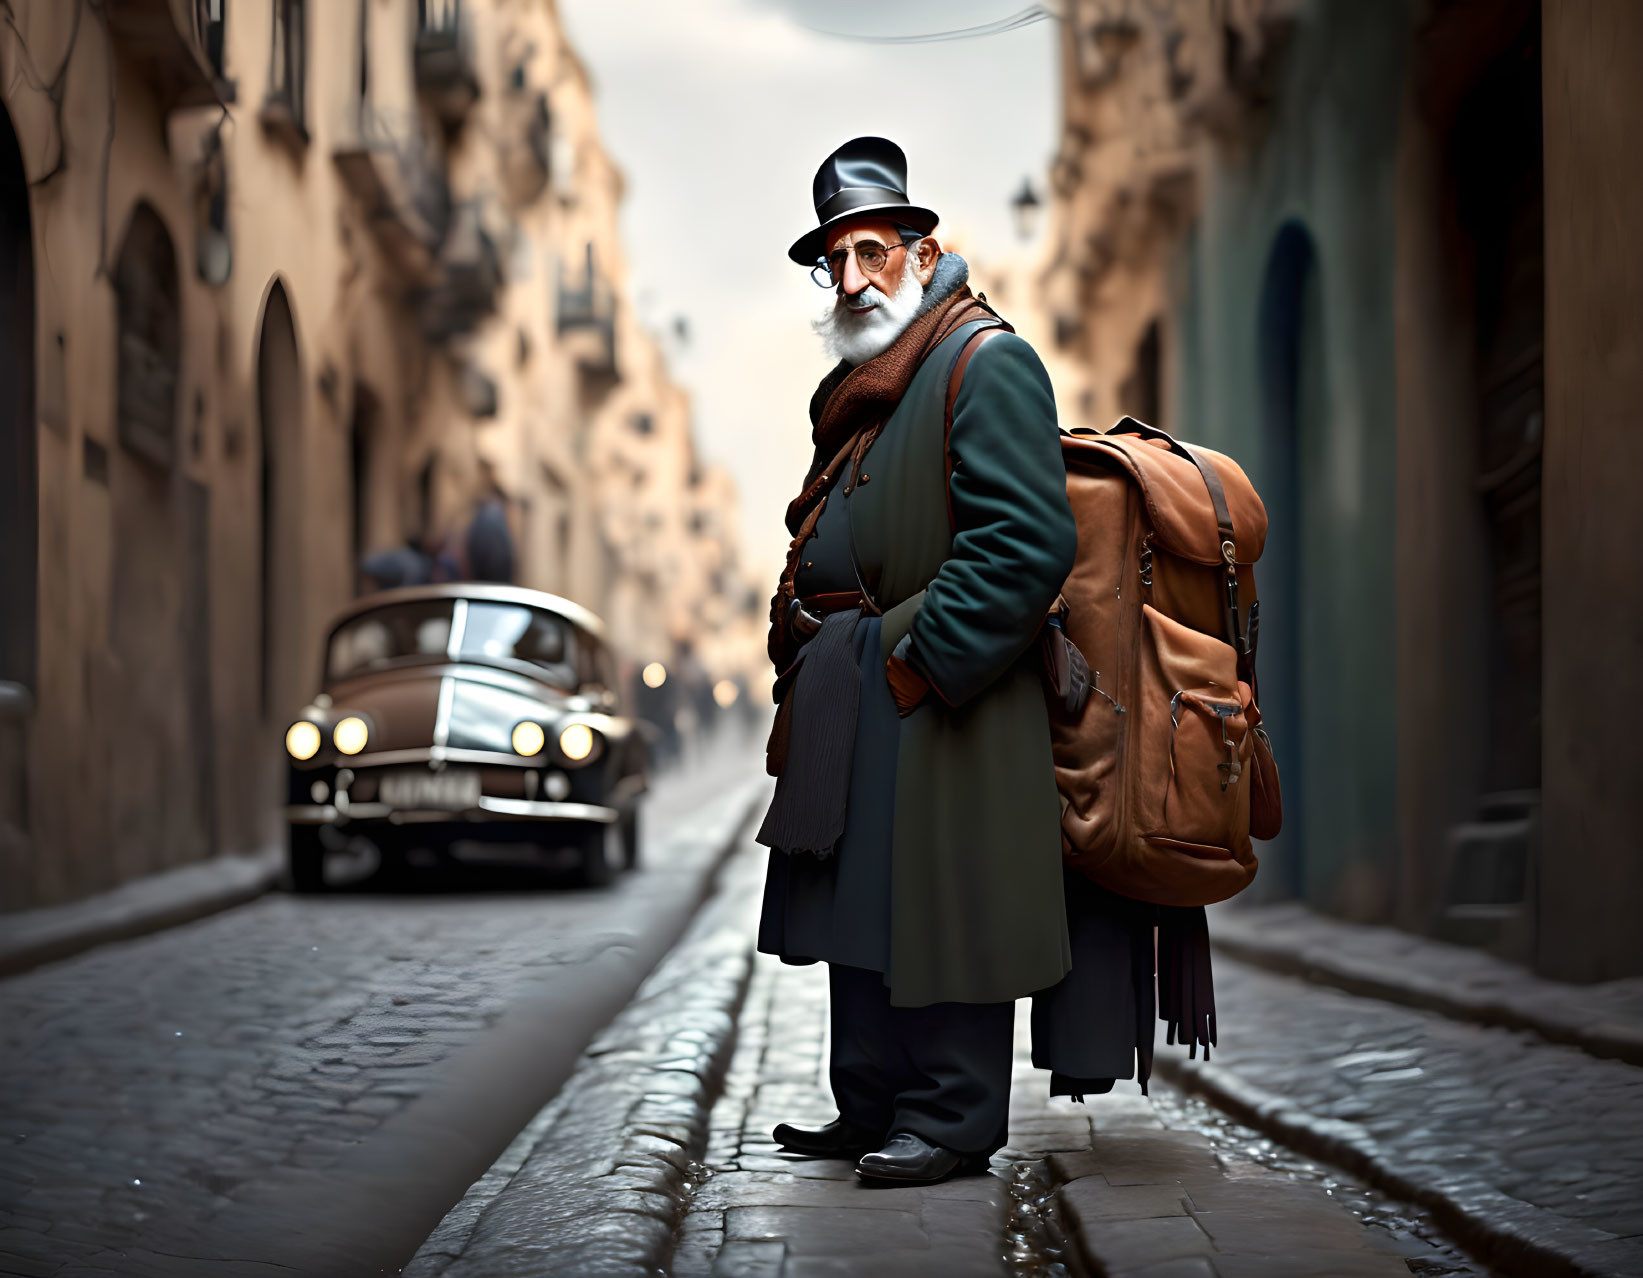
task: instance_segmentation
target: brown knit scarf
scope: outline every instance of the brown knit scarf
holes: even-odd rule
[[[928,353],[961,324],[993,313],[963,286],[914,319],[890,347],[876,357],[854,368],[842,361],[822,379],[810,403],[815,451],[803,488],[786,510],[786,523],[792,537],[776,593],[772,598],[767,650],[778,672],[788,669],[799,648],[788,628],[788,610],[795,593],[794,582],[801,551],[821,516],[830,486],[847,463],[854,474],[877,434],[894,411]]]

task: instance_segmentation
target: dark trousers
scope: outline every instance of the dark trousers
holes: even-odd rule
[[[893,1007],[882,973],[830,963],[831,1031],[830,1081],[842,1118],[885,1136],[904,1131],[963,1155],[989,1155],[1006,1143],[1013,1054],[1014,1002],[975,1004],[943,1003],[916,1008]]]

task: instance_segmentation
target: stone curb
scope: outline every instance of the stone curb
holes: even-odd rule
[[[1358,994],[1442,1014],[1453,1019],[1535,1033],[1549,1041],[1575,1046],[1595,1056],[1643,1066],[1643,1014],[1643,981],[1626,981],[1586,987],[1543,979],[1514,964],[1482,952],[1383,928],[1329,919],[1292,906],[1212,911],[1212,946],[1239,961]]]
[[[106,943],[137,937],[185,923],[252,901],[277,884],[284,869],[284,856],[277,848],[250,855],[229,855],[140,878],[105,893],[68,904],[0,915],[0,978],[13,976],[47,963],[67,958]]]
[[[1338,1166],[1381,1190],[1427,1209],[1437,1224],[1476,1257],[1504,1274],[1536,1278],[1624,1278],[1624,1272],[1605,1263],[1601,1252],[1616,1236],[1583,1226],[1504,1194],[1479,1177],[1455,1174],[1438,1163],[1412,1165],[1395,1161],[1363,1127],[1345,1120],[1320,1117],[1222,1067],[1163,1051],[1155,1059],[1155,1072],[1185,1091],[1195,1092],[1239,1120],[1307,1156]]]
[[[738,1019],[753,971],[754,946],[745,922],[748,887],[744,884],[714,895],[679,943],[647,978],[628,1007],[591,1043],[572,1077],[435,1229],[402,1272],[405,1278],[472,1278],[514,1275],[656,1275],[669,1260],[685,1203],[704,1170],[696,1161],[705,1149],[709,1118],[731,1060]],[[758,805],[753,801],[735,831],[739,843]]]

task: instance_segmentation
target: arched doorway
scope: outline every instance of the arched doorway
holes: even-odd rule
[[[113,270],[115,318],[115,449],[110,470],[113,536],[109,627],[110,647],[119,675],[118,692],[93,709],[94,729],[114,741],[145,741],[147,749],[112,751],[109,784],[113,862],[119,879],[203,857],[214,851],[213,771],[200,761],[213,759],[209,579],[209,491],[183,473],[177,447],[183,319],[180,276],[173,238],[156,207],[139,200],[126,224]]]
[[[35,359],[32,235],[27,180],[18,143],[5,107],[0,103],[0,387],[9,388],[0,397],[0,894],[13,901],[29,900],[27,778],[24,722],[32,709],[36,675],[38,488],[34,391]]]
[[[259,673],[260,707],[264,719],[279,720],[291,712],[300,657],[296,649],[302,638],[303,601],[300,596],[300,539],[292,533],[301,526],[298,463],[302,433],[302,375],[293,314],[285,287],[277,279],[271,286],[264,306],[257,353],[257,393],[260,447],[259,483],[260,523]]]
[[[1259,672],[1262,710],[1283,780],[1285,815],[1284,829],[1268,856],[1281,894],[1300,897],[1305,888],[1304,845],[1306,616],[1302,606],[1308,521],[1304,457],[1322,438],[1324,408],[1322,317],[1316,253],[1311,235],[1302,224],[1291,219],[1278,229],[1263,276],[1257,321],[1257,354],[1262,407],[1261,491],[1269,513],[1269,533],[1260,568]]]

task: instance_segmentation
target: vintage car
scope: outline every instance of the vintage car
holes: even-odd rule
[[[564,598],[510,586],[460,583],[389,590],[360,599],[332,625],[325,646],[322,690],[286,731],[290,871],[298,891],[323,890],[325,856],[362,836],[377,847],[386,865],[416,847],[447,852],[461,840],[572,850],[584,881],[601,885],[638,861],[638,802],[646,787],[646,745],[635,721],[621,714],[614,663],[598,617]]]

